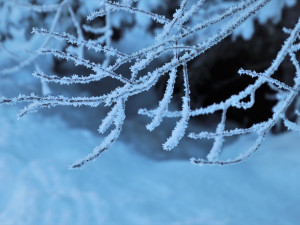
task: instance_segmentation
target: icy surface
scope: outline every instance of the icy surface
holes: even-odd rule
[[[42,118],[36,115],[30,115],[17,122],[16,117],[17,110],[13,107],[0,107],[0,130],[0,224],[138,224],[296,224],[299,219],[300,183],[299,176],[300,166],[299,135],[295,133],[269,137],[259,152],[246,162],[232,166],[222,167],[202,167],[194,166],[185,161],[154,161],[135,154],[131,145],[119,141],[106,153],[102,155],[100,159],[81,170],[68,170],[67,166],[73,163],[73,159],[83,156],[101,141],[98,135],[94,135],[85,130],[69,129],[59,117]],[[227,152],[238,151],[239,147],[253,143],[252,136],[240,139],[229,147]]]

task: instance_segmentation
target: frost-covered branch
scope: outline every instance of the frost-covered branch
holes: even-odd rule
[[[259,75],[255,72],[240,70],[240,73],[244,73],[252,77],[254,75],[258,78],[254,84],[249,86],[243,91],[238,95],[230,98],[231,101],[226,101],[232,107],[236,107],[234,103],[234,99],[241,99],[245,97],[245,92],[250,92],[249,94],[254,92],[266,82],[273,84],[275,79],[269,79],[276,71],[284,59],[288,56],[290,56],[290,59],[294,66],[296,70],[295,79],[294,77],[295,85],[291,88],[285,88],[283,84],[275,82],[279,87],[287,90],[286,97],[280,100],[274,108],[274,112],[271,118],[267,121],[263,123],[259,123],[254,125],[256,129],[243,129],[235,130],[239,132],[238,133],[242,132],[246,133],[250,131],[258,135],[257,139],[253,146],[250,147],[247,152],[235,158],[224,161],[208,159],[209,160],[197,159],[192,159],[193,162],[197,164],[215,164],[224,165],[236,163],[240,162],[250,157],[260,146],[269,130],[276,124],[278,120],[283,119],[285,125],[288,129],[296,131],[299,129],[297,125],[289,121],[285,117],[285,113],[293,101],[299,96],[300,86],[300,68],[299,63],[296,58],[295,54],[291,48],[300,32],[300,18],[297,24],[290,34],[290,36],[282,47],[277,56],[270,67],[264,72]],[[214,134],[205,134],[203,133],[198,135],[198,138],[203,138],[207,135],[210,136],[214,136]],[[225,136],[226,132],[222,135],[218,135],[216,131],[215,141],[218,138]],[[193,134],[190,134],[190,137],[197,138],[197,135]],[[231,132],[232,136],[236,132]]]
[[[4,97],[0,98],[0,104],[29,103],[20,113],[20,117],[27,113],[58,106],[85,106],[96,107],[102,104],[110,109],[107,115],[99,126],[99,131],[102,135],[113,125],[115,126],[104,139],[102,143],[89,155],[71,166],[73,168],[78,168],[95,159],[115,142],[121,133],[125,118],[126,101],[131,97],[147,91],[155,85],[161,77],[168,76],[165,92],[154,110],[140,109],[139,114],[148,116],[151,120],[145,127],[150,131],[160,126],[164,118],[178,118],[177,124],[163,145],[164,150],[173,150],[185,136],[194,139],[210,139],[214,141],[206,160],[202,159],[191,159],[194,164],[214,164],[225,165],[239,162],[248,158],[260,147],[268,132],[280,119],[284,119],[284,123],[290,130],[299,130],[298,126],[285,118],[285,111],[298,96],[300,81],[300,67],[296,55],[300,49],[298,41],[299,37],[300,19],[293,29],[284,29],[289,36],[269,68],[261,73],[254,71],[240,69],[239,74],[250,76],[256,79],[254,83],[249,85],[245,89],[223,101],[204,107],[191,110],[190,81],[188,73],[188,63],[203,54],[209,49],[229,36],[242,24],[267,4],[271,0],[250,0],[242,1],[209,18],[195,22],[196,11],[209,2],[204,0],[194,1],[183,0],[171,20],[162,15],[132,6],[132,1],[122,2],[105,1],[100,5],[100,9],[90,13],[86,20],[93,20],[99,17],[105,17],[105,27],[94,27],[94,25],[81,25],[77,19],[76,14],[69,1],[65,0],[60,3],[52,10],[56,13],[51,28],[33,28],[32,34],[46,37],[45,41],[32,57],[47,55],[73,62],[75,66],[80,65],[93,71],[93,75],[75,74],[70,76],[48,75],[41,71],[34,71],[33,76],[44,82],[51,82],[61,84],[84,84],[108,78],[115,80],[118,86],[99,96],[69,98],[62,96],[55,96],[39,97],[34,95],[17,97],[9,99]],[[114,48],[114,44],[111,39],[112,35],[112,17],[121,11],[133,14],[142,14],[155,21],[164,25],[157,37],[153,39],[153,44],[135,52],[125,53]],[[226,126],[227,111],[231,108],[247,110],[254,105],[256,91],[265,83],[275,86],[285,93],[286,97],[279,100],[272,116],[268,120],[257,123],[247,128],[236,128],[228,130]],[[220,159],[225,138],[230,136],[252,134],[258,135],[254,145],[241,155],[224,161]],[[201,131],[197,133],[188,130],[188,126],[192,117],[222,113],[214,132]],[[295,78],[295,84],[290,86],[272,77],[282,62],[288,56],[296,69]],[[176,80],[181,73],[183,77],[183,86],[182,109],[178,111],[169,111]],[[77,33],[76,37],[72,34],[65,32],[61,33],[55,29],[63,9],[66,10]],[[75,53],[53,48],[47,45],[52,38],[74,46],[78,49]],[[97,63],[84,57],[84,49],[93,49],[103,61]],[[205,38],[199,39],[194,37],[203,31],[215,25],[219,25],[214,33]],[[91,33],[96,36],[96,40],[86,40],[83,31]],[[131,74],[121,74],[121,68],[126,67]],[[156,60],[162,63],[153,69],[152,64]],[[23,63],[14,69],[21,69]],[[250,100],[245,102],[245,98]]]
[[[69,0],[63,0],[62,2],[54,7],[48,6],[38,6],[27,4],[25,2],[25,7],[26,6],[31,9],[36,9],[34,10],[40,13],[46,12],[42,10],[35,10],[44,8],[45,9],[50,9],[47,11],[55,11],[55,15],[51,24],[50,28],[50,32],[53,32],[56,28],[61,17],[62,13],[62,12],[65,7],[69,2]],[[10,74],[16,72],[26,66],[29,65],[36,60],[39,56],[39,54],[35,53],[34,53],[27,59],[22,61],[17,65],[11,68],[3,69],[5,70],[0,71],[0,73],[5,74]],[[48,37],[44,41],[39,48],[40,49],[46,47],[51,39],[52,38]],[[24,4],[17,1],[13,1],[13,3],[23,6]]]

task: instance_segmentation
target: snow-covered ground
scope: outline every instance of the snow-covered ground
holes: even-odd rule
[[[200,167],[191,165],[188,161],[155,161],[137,154],[133,149],[138,147],[119,140],[110,150],[102,155],[96,162],[89,164],[81,170],[69,170],[68,166],[76,159],[84,156],[99,143],[101,138],[87,130],[71,129],[58,117],[43,117],[38,114],[30,115],[18,121],[15,116],[18,110],[14,107],[0,106],[0,224],[23,224],[151,224],[296,224],[300,221],[300,181],[299,177],[300,163],[299,134],[291,133],[278,136],[270,136],[258,153],[245,162],[234,166],[220,167]],[[252,137],[244,137],[227,147],[227,152],[234,151],[252,141]]]

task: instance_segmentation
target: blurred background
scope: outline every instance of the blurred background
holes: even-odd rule
[[[118,141],[96,161],[79,170],[69,170],[68,166],[89,153],[105,138],[97,132],[98,127],[108,110],[102,107],[95,108],[81,107],[77,108],[59,107],[50,110],[46,109],[17,120],[17,113],[24,105],[0,106],[0,224],[297,224],[299,220],[300,185],[299,176],[300,167],[299,134],[287,132],[281,123],[276,125],[258,153],[245,162],[236,165],[223,167],[200,167],[189,164],[189,157],[205,158],[212,145],[212,141],[196,141],[186,138],[171,152],[162,151],[162,145],[177,122],[169,118],[156,130],[150,133],[145,127],[150,119],[137,114],[139,108],[155,109],[165,90],[167,79],[163,76],[156,86],[146,93],[133,97],[128,103],[124,128]],[[35,51],[42,47],[53,48],[71,52],[79,49],[64,42],[32,34],[32,27],[51,29],[56,11],[33,9],[32,5],[59,5],[59,0],[38,0],[18,1],[0,0],[0,96],[13,97],[23,94],[79,96],[95,96],[103,94],[117,86],[111,79],[91,84],[64,86],[42,82],[31,75],[34,70],[42,71],[47,74],[57,74],[61,76],[91,73],[87,69],[53,57],[36,55]],[[288,36],[282,31],[282,27],[293,28],[300,15],[300,2],[296,0],[272,0],[261,12],[248,20],[230,36],[188,64],[191,86],[191,107],[196,108],[224,100],[253,83],[254,79],[236,74],[240,68],[262,71],[268,68]],[[111,14],[111,45],[122,52],[131,53],[151,45],[162,27],[143,15],[117,12]],[[248,110],[229,110],[226,126],[245,128],[269,118],[276,103],[275,92],[266,85],[259,89],[254,107]],[[104,16],[89,22],[85,17],[99,8],[99,0],[75,0],[70,3],[79,25],[102,27],[108,22]],[[142,0],[133,2],[134,7],[161,14],[170,19],[181,2],[174,0]],[[215,0],[207,2],[190,22],[190,26],[211,17],[236,3],[238,1]],[[239,154],[255,141],[254,134],[227,139],[222,155],[226,158]],[[190,131],[214,130],[221,115],[212,115],[191,120]],[[55,28],[55,32],[76,34],[76,28],[68,10],[64,10]],[[285,60],[274,77],[287,84],[293,83],[293,66]],[[183,91],[180,85],[183,81],[178,79],[175,84],[175,92],[171,107],[175,110],[180,110]],[[83,50],[84,58],[103,63],[104,58],[88,50]],[[195,38],[200,42],[215,32],[218,26],[205,30]],[[85,39],[100,41],[99,36],[85,29],[82,33]],[[296,121],[295,110],[297,106],[296,101],[286,114],[291,121]],[[120,68],[121,73],[126,75],[126,68]]]

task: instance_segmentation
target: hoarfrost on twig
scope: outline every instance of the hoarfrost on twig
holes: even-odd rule
[[[44,6],[36,6],[13,0],[9,4],[16,4],[38,12],[56,12],[53,21],[51,28],[33,28],[32,33],[46,37],[44,42],[33,56],[15,67],[2,72],[7,73],[16,71],[34,60],[41,55],[49,55],[73,62],[75,66],[80,65],[92,70],[93,74],[87,76],[74,74],[69,76],[48,75],[38,69],[32,75],[44,82],[52,82],[62,84],[85,84],[104,79],[108,77],[115,80],[119,85],[103,95],[92,97],[78,97],[70,98],[62,96],[48,96],[40,97],[33,94],[29,96],[22,95],[10,99],[4,97],[0,98],[0,104],[12,104],[23,102],[28,104],[20,113],[20,118],[28,113],[37,111],[42,108],[49,108],[59,106],[83,106],[97,107],[103,103],[104,107],[110,107],[110,111],[99,126],[99,132],[103,134],[113,125],[115,126],[104,139],[102,143],[90,154],[70,167],[78,168],[95,159],[115,142],[121,133],[125,118],[125,108],[127,100],[132,96],[145,92],[155,85],[162,76],[169,76],[163,98],[159,102],[156,110],[140,109],[139,114],[149,117],[151,121],[145,127],[151,132],[160,125],[164,118],[179,118],[170,136],[163,145],[163,149],[171,150],[177,146],[182,138],[186,136],[192,139],[213,139],[213,145],[206,159],[190,159],[193,163],[201,165],[226,165],[240,162],[250,157],[261,145],[270,129],[282,118],[287,129],[300,132],[299,125],[287,120],[285,116],[286,110],[297,97],[300,89],[300,67],[296,55],[300,48],[299,38],[300,34],[300,19],[293,29],[285,28],[284,32],[289,35],[270,67],[261,73],[244,69],[240,69],[237,73],[253,77],[256,81],[249,85],[243,90],[222,102],[214,103],[208,106],[195,109],[191,109],[190,102],[190,88],[188,72],[188,63],[227,37],[248,18],[254,15],[271,0],[250,0],[242,1],[228,8],[222,13],[213,16],[203,21],[194,22],[192,27],[189,22],[198,9],[206,4],[206,0],[199,0],[191,3],[187,0],[182,0],[172,19],[168,19],[163,15],[133,7],[131,0],[121,2],[103,1],[99,10],[91,13],[86,19],[92,20],[98,17],[105,17],[105,27],[94,27],[90,25],[80,25],[75,13],[68,0],[61,1],[58,5]],[[143,15],[157,23],[163,24],[163,28],[152,45],[131,54],[126,54],[113,48],[111,18],[119,11]],[[279,98],[273,114],[268,120],[259,122],[247,128],[234,128],[226,131],[226,116],[228,109],[235,108],[247,110],[255,104],[255,93],[266,82],[279,92],[285,93],[285,98]],[[246,151],[232,159],[222,160],[220,158],[222,148],[226,137],[237,135],[251,134],[256,134],[257,138],[253,145]],[[202,115],[214,114],[222,111],[221,119],[214,132],[187,132],[190,118]],[[282,62],[288,56],[296,70],[294,79],[295,84],[290,86],[272,77]],[[176,79],[182,70],[183,86],[182,109],[178,111],[169,111]],[[77,34],[76,37],[68,33],[60,33],[55,30],[63,10],[67,10]],[[58,49],[48,48],[49,39],[54,39],[75,45],[77,50],[75,54]],[[193,35],[217,24],[221,24],[220,29],[200,42]],[[84,49],[92,49],[104,58],[100,64],[84,58]],[[156,59],[164,58],[164,64],[159,66],[152,70],[149,65]],[[83,31],[98,35],[98,39],[93,41],[84,39]],[[118,72],[121,66],[127,66],[131,73],[130,78]],[[248,97],[249,101],[243,101]]]

